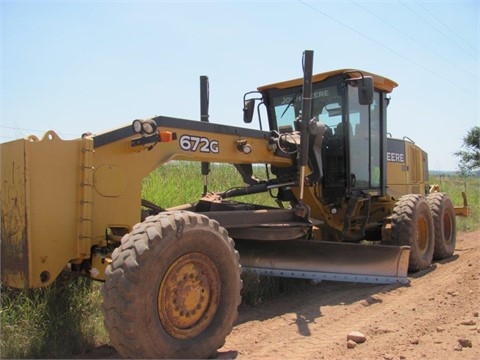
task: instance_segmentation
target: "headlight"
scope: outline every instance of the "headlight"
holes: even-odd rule
[[[141,120],[137,119],[133,121],[132,126],[134,133],[150,135],[154,133],[157,129],[157,125],[155,121],[151,119],[145,120]]]
[[[136,133],[141,133],[142,129],[142,121],[137,119],[138,120],[134,120],[132,124],[132,128],[135,134]]]
[[[149,135],[154,133],[157,129],[157,125],[155,121],[150,119],[148,120],[144,120],[142,123],[142,129],[144,133]]]

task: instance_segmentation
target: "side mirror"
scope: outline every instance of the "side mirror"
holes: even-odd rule
[[[373,103],[374,85],[373,78],[371,77],[363,77],[358,79],[358,100],[360,105],[370,105]]]
[[[243,113],[243,119],[245,123],[251,123],[253,119],[254,110],[255,104],[255,100],[253,99],[247,99],[249,100],[245,100],[244,104]]]

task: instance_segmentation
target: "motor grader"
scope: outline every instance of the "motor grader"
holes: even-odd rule
[[[354,282],[391,283],[408,283],[407,272],[427,268],[433,260],[451,256],[455,247],[455,208],[447,195],[440,192],[429,193],[427,154],[408,138],[394,139],[387,134],[386,118],[389,95],[398,84],[387,78],[360,70],[343,69],[312,75],[313,51],[304,51],[303,77],[260,87],[244,96],[244,128],[208,122],[208,78],[201,77],[200,121],[161,116],[134,120],[132,124],[94,135],[87,133],[74,140],[63,141],[54,131],[49,131],[40,139],[34,136],[1,144],[2,213],[1,218],[1,279],[3,287],[28,288],[49,286],[62,271],[74,272],[104,282],[102,307],[105,326],[115,347],[122,356],[136,358],[199,358],[211,356],[222,345],[233,326],[241,299],[241,271],[251,271],[261,275]],[[166,208],[141,198],[142,180],[154,170],[173,160],[201,162],[199,174],[205,181],[197,202]],[[231,164],[237,169],[245,186],[213,191],[207,187],[210,162]],[[277,207],[236,201],[234,197],[266,192],[276,200]],[[253,166],[265,166],[264,179],[254,175]],[[250,125],[256,113],[260,130]],[[270,129],[261,129],[266,120]]]

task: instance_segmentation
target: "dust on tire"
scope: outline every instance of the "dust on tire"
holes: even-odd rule
[[[409,194],[401,197],[397,202],[394,208],[392,216],[392,239],[395,245],[406,245],[411,247],[409,261],[409,272],[415,272],[429,267],[433,258],[434,246],[434,229],[432,213],[428,204],[423,196],[416,194]]]
[[[435,238],[435,242],[433,258],[439,260],[452,256],[455,250],[456,240],[456,221],[455,210],[451,200],[445,193],[432,193],[427,196],[427,201],[430,207],[433,217]]]
[[[135,358],[207,358],[223,345],[226,337],[231,331],[238,312],[241,286],[239,258],[232,239],[228,236],[227,231],[216,222],[203,215],[181,211],[150,216],[142,223],[136,225],[131,233],[124,236],[120,246],[112,253],[112,262],[107,268],[106,279],[102,293],[104,298],[102,306],[105,326],[110,335],[111,341],[121,356]],[[214,313],[205,309],[206,319],[202,314],[190,312],[194,319],[186,321],[186,313],[176,313],[175,309],[162,311],[160,305],[164,299],[158,299],[162,282],[171,266],[180,274],[187,269],[190,261],[193,268],[204,256],[212,260],[206,268],[211,270],[212,262],[218,271],[220,284],[217,289],[210,289],[212,296],[210,306],[214,307]],[[215,275],[207,276],[200,275],[205,270],[199,269],[193,276],[190,283],[169,280],[169,286],[174,288],[161,294],[175,294],[175,286],[180,286],[179,291],[187,291],[194,281],[204,281],[200,286],[199,282],[194,293],[185,295],[193,306],[202,306],[199,295],[203,289],[213,285],[207,283],[212,279],[216,279]],[[187,268],[174,262],[178,259],[185,259]],[[197,319],[200,325],[192,331],[187,328],[197,324]],[[167,320],[160,318],[166,314],[171,318]],[[177,299],[167,299],[171,304]],[[174,328],[168,328],[173,322]]]

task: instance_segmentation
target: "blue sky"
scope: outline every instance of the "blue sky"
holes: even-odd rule
[[[133,119],[162,115],[193,119],[199,119],[199,75],[208,75],[210,82],[210,121],[242,127],[242,95],[262,85],[302,76],[301,61],[304,49],[314,50],[314,73],[341,68],[356,68],[380,74],[400,83],[393,92],[389,108],[388,131],[395,137],[408,136],[429,153],[430,168],[436,170],[456,170],[458,159],[452,154],[462,147],[462,139],[468,129],[479,124],[479,23],[480,1],[190,1],[2,1],[1,5],[1,100],[0,141],[4,142],[32,134],[40,136],[47,130],[55,130],[64,139],[77,138],[84,132],[98,133],[131,123]]]

